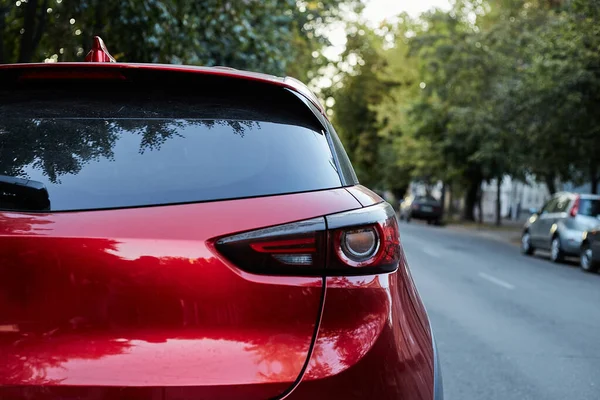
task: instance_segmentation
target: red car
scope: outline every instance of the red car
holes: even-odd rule
[[[431,327],[404,258],[394,210],[378,196],[359,184],[338,137],[314,95],[296,80],[221,68],[115,63],[98,37],[86,63],[0,65],[0,399],[182,400],[187,399],[443,399],[440,373]]]

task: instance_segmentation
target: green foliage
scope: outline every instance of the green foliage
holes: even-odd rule
[[[217,0],[146,0],[30,0],[13,2],[0,7],[0,62],[26,62],[53,59],[57,61],[81,61],[90,47],[93,35],[101,35],[118,61],[180,63],[207,65],[220,65],[281,75],[288,73],[301,79],[308,79],[324,62],[320,51],[328,43],[323,33],[323,25],[341,18],[340,6],[356,7],[361,3],[357,0],[328,0],[324,1],[268,0],[233,1]]]
[[[533,175],[554,191],[557,180],[591,184],[592,191],[596,191],[600,180],[600,27],[600,1],[522,0],[460,0],[447,12],[435,10],[416,20],[401,15],[398,23],[378,34],[394,37],[389,49],[374,37],[369,38],[377,57],[344,73],[340,87],[334,93],[336,122],[340,125],[362,179],[368,184],[381,184],[385,187],[404,186],[413,180],[431,183],[439,180],[450,182],[466,195],[465,219],[473,219],[473,209],[481,183],[508,174],[521,180]],[[385,171],[376,173],[370,167]]]
[[[379,103],[385,86],[378,78],[378,72],[383,66],[384,60],[382,54],[382,39],[371,30],[364,26],[357,26],[349,33],[346,49],[342,56],[344,60],[338,67],[347,71],[340,74],[342,77],[333,95],[335,102],[335,112],[333,121],[345,145],[360,180],[372,186],[381,187],[382,174],[385,164],[379,156],[380,140],[377,127],[377,115],[370,105]]]
[[[519,111],[517,122],[528,135],[530,148],[535,149],[530,167],[534,173],[554,175],[564,180],[572,180],[577,183],[590,182],[595,191],[600,179],[600,116],[598,112],[600,104],[600,27],[597,22],[600,11],[600,2],[575,0],[569,6],[548,16],[546,24],[536,31],[536,37],[528,49],[534,54],[523,69],[522,90],[518,93]]]

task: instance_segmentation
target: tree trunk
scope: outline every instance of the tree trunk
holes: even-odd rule
[[[38,23],[34,34],[32,39],[31,46],[31,51],[30,60],[33,55],[34,51],[38,46],[45,31],[46,27],[47,16],[48,0],[44,0],[38,14]]]
[[[453,187],[452,183],[448,183],[448,209],[447,214],[449,218],[453,218],[452,217],[454,213],[454,207],[453,202],[454,200]]]
[[[44,0],[38,12],[38,0],[29,0],[26,4],[25,14],[23,27],[24,31],[21,37],[18,62],[23,63],[31,62],[35,51],[39,44],[45,30],[47,15],[48,0]],[[37,12],[37,25],[36,22],[36,10]]]
[[[441,215],[440,219],[442,219],[444,218],[445,210],[446,190],[446,185],[445,181],[442,182],[441,195],[440,201],[441,205]]]
[[[394,196],[396,200],[400,201],[401,200],[405,197],[406,193],[408,190],[408,186],[404,186],[406,187],[396,188],[392,189],[391,191]]]
[[[18,62],[21,63],[26,63],[31,61],[33,50],[32,46],[33,42],[37,7],[38,0],[29,0],[26,4],[25,14],[23,27],[24,31],[21,37]]]
[[[592,194],[598,194],[598,188],[599,178],[597,170],[598,169],[595,160],[592,160],[591,164],[590,165],[590,181],[591,189],[590,189]]]
[[[2,64],[7,63],[4,46],[4,39],[5,21],[5,17],[8,12],[8,7],[0,7],[0,64]]]
[[[555,176],[554,174],[549,174],[544,176],[545,183],[547,187],[550,194],[551,195],[552,195],[557,192],[556,191]]]
[[[465,206],[463,212],[463,219],[467,221],[475,221],[474,209],[478,202],[478,194],[480,189],[481,183],[480,179],[469,183],[469,186],[465,194]]]
[[[483,193],[481,189],[481,185],[480,183],[478,190],[477,198],[478,212],[478,222],[479,224],[483,224],[483,211],[482,207]]]
[[[496,186],[497,191],[496,196],[496,226],[501,226],[502,221],[501,210],[501,193],[502,177],[498,177],[497,179]]]

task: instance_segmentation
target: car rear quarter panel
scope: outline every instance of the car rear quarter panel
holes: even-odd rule
[[[383,399],[430,400],[434,398],[434,351],[429,323],[404,258],[397,272],[373,276],[355,277],[327,277],[325,306],[317,339],[308,368],[299,387],[286,398],[291,400],[312,399]]]
[[[372,205],[377,204],[384,201],[381,197],[369,189],[361,185],[356,185],[354,186],[350,186],[346,188],[360,203],[364,207]]]
[[[324,283],[321,277],[262,276],[245,273],[221,258],[207,245],[207,239],[238,232],[359,208],[359,204],[344,188],[290,195],[173,206],[99,211],[40,214],[0,213],[0,386],[0,399],[155,399],[241,398],[260,399],[276,397],[292,386],[303,370],[310,351],[321,309]]]

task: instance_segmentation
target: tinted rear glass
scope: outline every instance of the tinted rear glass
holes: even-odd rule
[[[436,203],[438,202],[434,197],[430,196],[418,196],[415,198],[415,202],[426,203]]]
[[[50,205],[47,209],[55,211],[95,209],[180,203],[270,195],[326,189],[342,186],[329,146],[322,130],[291,94],[276,93],[276,97],[207,96],[200,98],[178,97],[169,93],[91,94],[25,92],[20,94],[0,92],[0,175],[28,179],[46,186]],[[4,179],[4,187],[0,179],[0,209],[25,209]]]
[[[582,215],[596,217],[600,216],[600,200],[594,199],[581,199],[580,202],[579,209],[578,213]]]

